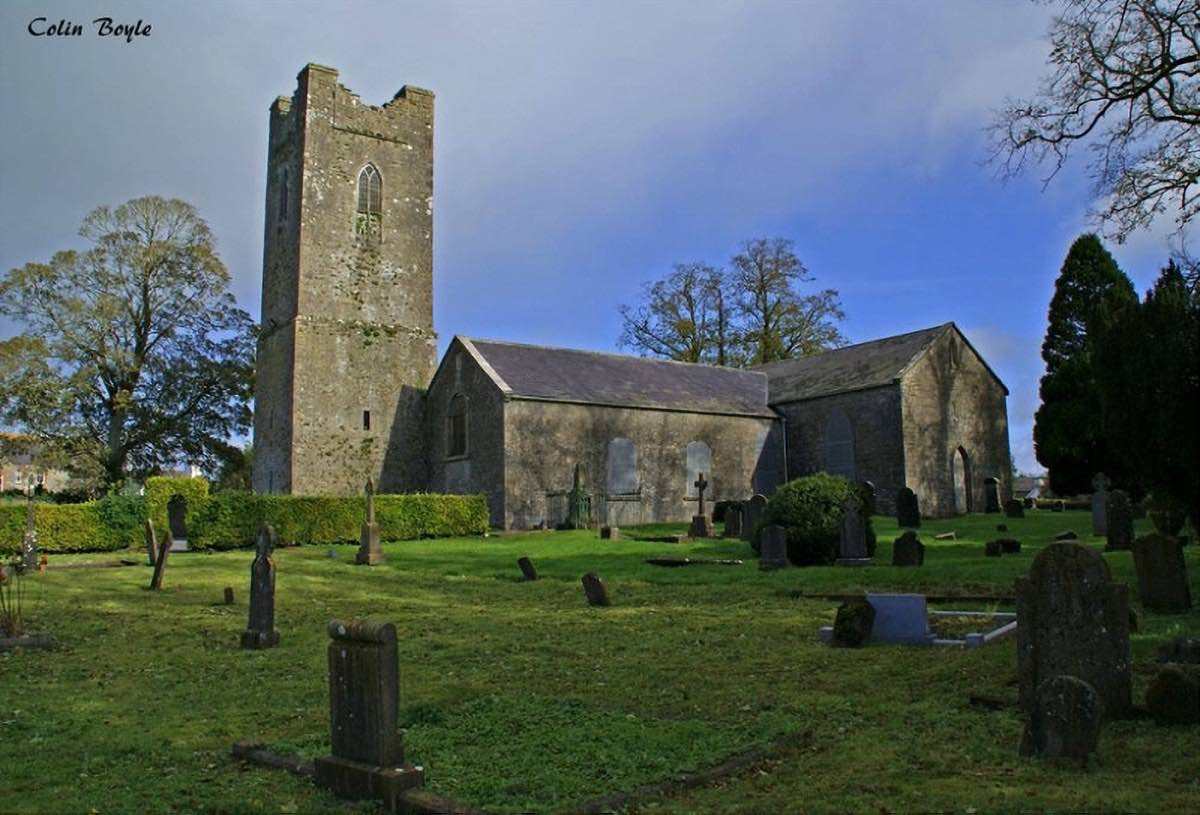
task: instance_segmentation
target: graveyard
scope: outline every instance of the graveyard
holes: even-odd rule
[[[642,811],[646,812],[1193,811],[1200,809],[1196,727],[1161,725],[1139,710],[1156,671],[1156,648],[1169,637],[1200,637],[1200,609],[1171,614],[1142,607],[1132,551],[1103,552],[1105,539],[1091,536],[1090,512],[1034,510],[1019,518],[980,514],[923,522],[917,533],[925,547],[922,566],[891,566],[896,518],[874,515],[878,547],[869,565],[760,569],[750,544],[736,539],[660,540],[687,531],[687,524],[622,529],[618,538],[602,540],[596,528],[381,543],[382,563],[356,566],[357,546],[286,546],[275,549],[273,630],[247,630],[252,567],[257,582],[266,574],[255,550],[173,553],[154,592],[144,551],[51,555],[47,570],[25,577],[29,627],[52,635],[54,648],[0,652],[0,766],[4,767],[4,812],[262,812],[381,811],[378,803],[341,801],[306,777],[233,758],[232,744],[249,740],[274,753],[310,762],[330,753],[329,621],[366,619],[395,625],[404,762],[424,768],[424,791],[468,810],[491,812]],[[1068,529],[1109,564],[1114,582],[1126,584],[1137,627],[1130,632],[1133,716],[1104,723],[1096,754],[1083,765],[1065,765],[1019,754],[1025,719],[1019,707],[1017,638],[1005,637],[978,648],[933,648],[872,642],[861,648],[833,648],[819,640],[818,629],[833,624],[840,596],[872,592],[925,593],[931,609],[1012,613],[1016,580],[1029,574],[1034,558]],[[590,607],[579,580],[588,572],[602,578],[611,605]],[[1200,546],[1183,547],[1192,597],[1200,597]],[[1020,541],[1020,550],[987,556],[984,545],[999,536]],[[700,560],[681,569],[651,565],[654,558]],[[245,636],[257,643],[274,632],[274,647],[242,647]],[[517,560],[527,556],[537,579],[526,580]],[[1135,534],[1149,533],[1149,520],[1137,519]],[[136,565],[98,567],[117,558]]]

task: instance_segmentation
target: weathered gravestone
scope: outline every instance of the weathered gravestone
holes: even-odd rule
[[[1053,512],[1060,513],[1065,511],[1065,501],[1060,499],[1053,501],[1051,505],[1051,511]]]
[[[866,599],[876,611],[871,630],[871,639],[876,641],[920,645],[932,644],[934,637],[929,629],[927,601],[924,594],[897,594],[867,593]]]
[[[999,489],[999,479],[992,477],[988,477],[984,479],[985,513],[1000,513],[1001,507]]]
[[[726,506],[724,518],[725,518],[725,523],[723,536],[728,539],[736,539],[741,537],[742,523],[742,505],[739,503],[731,503]]]
[[[319,758],[314,762],[316,783],[340,797],[354,800],[381,799],[390,812],[399,811],[399,794],[423,782],[423,769],[404,764],[402,738],[398,728],[399,696],[399,672],[395,625],[370,621],[342,622],[330,621],[328,631],[331,639],[328,649],[331,740],[331,755]]]
[[[761,522],[767,503],[766,497],[760,494],[754,494],[744,506],[742,522],[742,539],[746,541],[753,541],[757,525]]]
[[[538,578],[538,573],[529,557],[520,557],[517,562],[523,576],[526,581],[536,581]]]
[[[234,595],[234,591],[232,587],[226,586],[223,591],[223,601],[225,605],[233,605],[235,601]]]
[[[1170,664],[1161,667],[1146,693],[1146,708],[1154,719],[1161,724],[1200,724],[1200,666],[1185,664]]]
[[[1160,643],[1157,649],[1157,661],[1196,664],[1200,665],[1200,639],[1180,636]]]
[[[862,514],[861,502],[856,496],[850,496],[842,502],[842,516],[839,527],[839,557],[836,561],[836,565],[853,566],[870,564],[871,559],[868,553],[865,524]]]
[[[385,558],[381,548],[379,526],[375,519],[374,496],[374,488],[372,480],[368,479],[366,483],[366,521],[361,525],[360,546],[355,559],[356,564],[377,565],[383,563]]]
[[[1133,545],[1133,556],[1137,575],[1139,599],[1143,607],[1165,612],[1184,612],[1192,608],[1192,603],[1182,545],[1178,539],[1155,533],[1137,539]]]
[[[846,599],[838,608],[833,628],[832,645],[842,647],[859,647],[865,644],[870,638],[877,612],[866,597]]]
[[[694,538],[711,538],[715,536],[712,522],[706,512],[704,500],[704,491],[710,484],[704,477],[704,473],[700,472],[694,484],[698,492],[698,513],[693,516],[689,530],[688,536]]]
[[[1106,505],[1106,530],[1107,540],[1105,551],[1126,550],[1132,548],[1133,536],[1133,523],[1132,506],[1128,495],[1122,490],[1113,490],[1108,495]]]
[[[922,566],[925,554],[925,545],[920,541],[916,532],[912,530],[906,530],[893,542],[893,566]]]
[[[760,538],[760,548],[759,569],[764,570],[770,570],[784,568],[789,565],[787,549],[787,530],[783,526],[770,525],[763,528]]]
[[[1053,536],[1055,541],[1073,541],[1078,540],[1078,535],[1072,530],[1065,530]]]
[[[1008,518],[1015,519],[1023,519],[1025,516],[1024,509],[1024,505],[1021,500],[1013,498],[1006,501],[1004,505],[1005,509],[1005,514]]]
[[[248,629],[241,634],[241,646],[246,649],[263,649],[275,646],[279,640],[279,634],[274,627],[275,566],[271,555],[276,543],[275,532],[270,525],[265,524],[260,528],[256,541],[256,556],[251,565],[251,576]]]
[[[1049,678],[1037,688],[1035,705],[1028,718],[1020,749],[1022,755],[1040,755],[1050,759],[1061,759],[1085,762],[1088,756],[1096,751],[1104,715],[1104,708],[1099,693],[1091,684],[1076,676],[1060,674]]]
[[[582,584],[589,605],[599,607],[607,607],[611,605],[606,586],[600,577],[593,573],[589,572],[582,577]]]
[[[917,495],[907,486],[898,491],[896,499],[897,517],[898,525],[902,528],[919,528],[921,520]]]
[[[1080,543],[1060,542],[1047,545],[1034,560],[1028,575],[1016,580],[1018,630],[1017,651],[1020,707],[1030,716],[1036,709],[1038,690],[1042,683],[1060,675],[1074,676],[1089,683],[1099,695],[1106,718],[1126,718],[1132,707],[1128,593],[1126,585],[1112,583],[1110,568],[1102,556]]]
[[[172,495],[167,504],[168,526],[168,534],[167,539],[171,544],[171,551],[189,551],[189,533],[186,525],[187,507],[187,501],[183,495],[177,493]]]
[[[600,535],[601,539],[610,540],[620,540],[620,532],[619,527],[607,525],[600,528]]]
[[[161,589],[162,581],[167,563],[168,555],[172,548],[172,540],[169,530],[164,537],[162,543],[158,546],[158,550],[151,582],[149,586],[150,590],[157,590]],[[153,537],[153,529],[151,529],[151,534]]]
[[[1092,481],[1093,490],[1091,501],[1092,534],[1098,536],[1107,536],[1107,504],[1108,492],[1111,482],[1105,474],[1097,472]]]
[[[1004,554],[1015,554],[1021,552],[1021,545],[1020,541],[1010,538],[1001,538],[996,541],[999,545],[1001,550]]]
[[[144,538],[147,551],[148,561],[148,565],[154,566],[157,559],[157,550],[158,548],[156,536],[152,521],[148,518],[144,524]]]
[[[999,540],[993,540],[985,542],[985,556],[990,557],[1000,557],[1003,553],[1003,549]]]
[[[874,483],[868,480],[864,480],[856,483],[857,492],[862,502],[864,515],[869,516],[875,514],[876,510],[876,489]]]
[[[32,571],[38,568],[39,558],[37,540],[35,505],[31,494],[28,498],[26,507],[25,528],[22,544],[22,565],[28,571]]]

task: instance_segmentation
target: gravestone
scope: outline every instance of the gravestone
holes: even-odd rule
[[[932,644],[933,636],[929,629],[927,604],[925,594],[881,594],[867,593],[866,599],[876,611],[870,634],[872,640],[883,642],[923,645]]]
[[[992,540],[985,543],[985,556],[990,557],[1001,557],[1003,550],[1000,540]]]
[[[1021,543],[1017,540],[1009,538],[1001,538],[996,540],[996,542],[999,546],[1001,551],[1005,554],[1015,554],[1021,552]]]
[[[151,582],[149,586],[150,590],[160,590],[167,562],[169,552],[172,551],[172,540],[169,530],[159,546]]]
[[[168,526],[168,540],[171,544],[171,551],[189,551],[188,532],[186,524],[187,502],[182,494],[175,493],[167,502]]]
[[[234,594],[234,589],[228,586],[224,588],[223,595],[223,601],[225,605],[231,605],[235,603]]]
[[[834,646],[843,647],[861,647],[870,639],[876,615],[875,608],[863,597],[847,599],[839,606],[835,619],[831,641]]]
[[[245,649],[263,649],[275,646],[279,640],[279,635],[274,626],[275,568],[271,555],[276,543],[275,532],[270,525],[265,524],[260,528],[256,541],[256,556],[251,565],[251,574],[248,629],[241,634],[241,646]]]
[[[568,529],[587,529],[590,521],[590,515],[588,497],[586,493],[581,463],[576,462],[574,470],[572,488],[568,495],[568,508],[566,525]]]
[[[1032,497],[1025,497],[1023,500],[1023,505],[1025,509],[1036,509],[1036,499]]]
[[[862,501],[864,515],[870,516],[876,513],[876,489],[874,483],[868,480],[858,481],[856,485],[859,496]]]
[[[897,517],[898,525],[902,528],[920,528],[921,519],[917,494],[907,486],[898,491],[896,499]]]
[[[1001,532],[1008,532],[1008,528],[1006,524],[998,524],[996,527],[996,531]]]
[[[710,484],[704,477],[704,472],[699,472],[697,480],[692,484],[697,488],[698,498],[698,513],[693,516],[688,536],[694,538],[711,538],[715,536],[712,522],[707,515],[704,500],[704,491]]]
[[[839,527],[839,556],[835,565],[865,565],[871,562],[867,547],[865,524],[862,514],[861,502],[856,496],[850,496],[842,502],[842,516]]]
[[[789,563],[787,551],[787,533],[786,528],[775,525],[770,525],[763,528],[760,538],[760,548],[759,569],[764,570],[770,570],[788,567]]]
[[[761,521],[768,501],[762,494],[754,494],[745,505],[742,520],[742,539],[746,541],[752,541],[756,527]]]
[[[1106,505],[1106,528],[1107,542],[1104,551],[1126,550],[1131,549],[1133,540],[1133,523],[1132,506],[1128,495],[1122,490],[1113,490],[1108,495]]]
[[[366,485],[366,521],[361,525],[360,542],[360,547],[356,554],[355,564],[378,565],[386,560],[381,548],[379,526],[375,519],[374,496],[374,488],[372,480],[368,478]]]
[[[148,565],[154,566],[156,562],[158,545],[154,528],[151,520],[147,519],[144,524],[144,538],[147,551],[148,561]]]
[[[1037,689],[1035,704],[1028,717],[1020,748],[1021,755],[1040,755],[1049,759],[1061,759],[1085,762],[1089,755],[1096,752],[1105,712],[1100,695],[1090,683],[1073,675],[1059,675],[1046,679]]]
[[[39,558],[37,540],[35,505],[31,494],[28,498],[26,508],[25,527],[22,545],[22,562],[25,569],[31,571],[37,569]]]
[[[1023,502],[1018,499],[1013,498],[1006,501],[1004,505],[1005,509],[1005,514],[1008,518],[1015,519],[1023,519],[1025,516],[1024,510],[1025,508]]]
[[[1107,536],[1107,504],[1108,490],[1112,482],[1102,473],[1097,473],[1092,480],[1093,491],[1091,501],[1092,534],[1098,536]]]
[[[395,625],[369,621],[343,622],[330,621],[328,655],[331,740],[331,755],[317,758],[314,763],[316,783],[340,797],[354,800],[381,799],[389,811],[399,811],[399,794],[423,782],[423,769],[404,764],[402,737],[398,729],[399,695],[399,672]]]
[[[955,531],[950,531],[943,533],[935,534],[934,537],[935,540],[956,540],[957,536]]]
[[[612,540],[620,540],[620,534],[619,527],[615,526],[602,526],[600,530],[600,535],[601,539]]]
[[[1171,662],[1195,664],[1200,664],[1200,639],[1180,636],[1159,644],[1157,651],[1157,662]]]
[[[611,605],[606,586],[600,577],[593,573],[589,572],[582,577],[582,583],[588,603],[592,606],[599,607],[607,607]]]
[[[997,513],[1001,511],[1001,507],[999,489],[999,479],[992,477],[988,477],[984,479],[985,513]]]
[[[1154,719],[1161,724],[1200,724],[1200,666],[1183,664],[1171,664],[1161,667],[1146,692],[1146,708]]]
[[[538,573],[529,557],[522,557],[518,559],[517,563],[526,581],[536,581],[538,578]]]
[[[1133,545],[1133,554],[1138,584],[1138,596],[1143,607],[1162,612],[1185,612],[1192,608],[1192,603],[1182,545],[1178,539],[1155,533],[1137,538]]]
[[[1020,706],[1030,716],[1036,708],[1039,687],[1046,681],[1060,675],[1075,676],[1094,687],[1103,704],[1104,715],[1109,718],[1125,718],[1132,708],[1128,591],[1126,585],[1113,583],[1109,567],[1102,555],[1079,543],[1060,542],[1047,545],[1035,558],[1028,575],[1016,580],[1018,626],[1017,649]]]
[[[723,537],[730,539],[737,539],[741,537],[742,523],[742,505],[739,503],[730,503],[725,510],[725,523]]]
[[[1065,511],[1065,501],[1060,499],[1053,501],[1051,505],[1051,511],[1053,512],[1060,513]]]
[[[1078,535],[1072,530],[1065,530],[1053,536],[1055,541],[1073,541],[1078,540]]]
[[[906,530],[893,542],[893,555],[892,566],[922,566],[925,554],[925,545],[920,541],[916,532],[912,530]]]

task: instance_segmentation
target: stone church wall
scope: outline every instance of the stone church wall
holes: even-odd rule
[[[502,394],[493,381],[483,372],[470,354],[456,341],[451,344],[427,393],[427,448],[429,453],[430,491],[459,494],[485,494],[488,500],[492,526],[504,526],[504,468],[505,452],[503,413],[505,407]],[[447,455],[449,437],[448,416],[450,401],[457,394],[462,394],[467,399],[467,455],[452,458]]]
[[[971,510],[978,512],[984,508],[983,479],[992,476],[1000,479],[1002,499],[1011,491],[1009,446],[1005,390],[956,331],[947,331],[935,341],[902,378],[905,481],[918,495],[921,512],[926,516],[937,517],[953,515],[964,510],[956,505],[953,478],[953,457],[960,446],[966,452],[968,466]]]
[[[876,487],[877,511],[893,513],[895,493],[904,485],[905,469],[901,422],[900,391],[895,385],[837,394],[773,406],[786,420],[788,480],[828,470],[826,438],[834,411],[841,411],[848,420],[853,436],[853,474],[841,473],[855,481],[870,480]]]
[[[575,463],[581,463],[588,492],[593,495],[593,512],[601,522],[619,525],[688,520],[697,510],[697,499],[688,497],[688,444],[699,440],[711,450],[711,473],[704,474],[710,485],[704,496],[710,513],[710,500],[745,499],[755,491],[771,493],[782,478],[782,454],[778,420],[768,418],[725,416],[514,399],[504,405],[505,455],[505,527],[517,529],[558,522],[564,494],[571,489]],[[627,477],[630,487],[617,484],[621,494],[608,494],[610,444],[615,439],[629,439],[635,452],[636,466],[631,473],[614,473],[619,483]]]

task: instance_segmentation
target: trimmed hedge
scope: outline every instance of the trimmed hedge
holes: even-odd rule
[[[209,482],[202,478],[170,476],[153,476],[146,479],[144,489],[148,517],[152,520],[155,529],[169,529],[167,504],[176,493],[180,495],[186,500],[186,509],[184,521],[189,533],[189,541],[192,527],[198,514],[209,498]]]
[[[189,543],[195,549],[230,549],[251,545],[259,527],[264,523],[271,523],[281,542],[288,545],[358,542],[365,515],[365,498],[268,495],[229,492],[213,494],[198,511],[189,532]],[[489,527],[489,511],[483,495],[404,494],[400,495],[378,495],[375,499],[376,518],[382,540],[400,540],[433,537],[483,534]]]
[[[110,496],[98,501],[59,505],[40,502],[35,505],[35,519],[37,530],[39,552],[48,554],[90,551],[110,551],[124,549],[141,542],[140,528],[145,514],[145,503],[140,497]],[[0,552],[19,552],[24,535],[26,509],[24,504],[0,504]]]
[[[848,497],[862,497],[858,485],[842,477],[825,473],[818,473],[791,481],[780,487],[768,501],[759,527],[754,534],[754,544],[757,552],[759,530],[768,525],[783,526],[787,531],[787,552],[789,561],[797,566],[831,564],[837,559],[840,543],[840,526],[843,514],[842,503]],[[867,548],[870,556],[875,556],[876,537],[869,515],[864,515]]]

